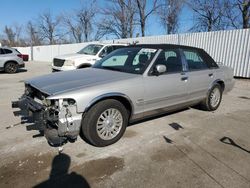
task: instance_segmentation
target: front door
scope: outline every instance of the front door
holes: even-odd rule
[[[148,75],[144,76],[144,84],[145,90],[144,101],[144,107],[145,111],[150,111],[159,110],[166,107],[169,107],[181,104],[186,101],[187,97],[187,77],[183,71],[183,67],[179,51],[178,49],[166,49],[161,52]],[[154,68],[160,64],[165,65],[167,69],[165,73],[157,76],[152,73]]]

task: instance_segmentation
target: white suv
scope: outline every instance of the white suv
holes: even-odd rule
[[[83,68],[90,67],[98,60],[99,60],[108,54],[117,49],[118,49],[128,45],[125,44],[89,44],[78,52],[73,54],[69,54],[63,55],[58,56],[53,59],[52,68],[52,72],[60,71],[64,71],[78,69]]]
[[[19,67],[20,68],[21,68],[25,66],[23,59],[23,55],[17,50],[13,48],[5,47],[0,47],[0,68],[1,72],[3,70],[8,73],[16,73]]]

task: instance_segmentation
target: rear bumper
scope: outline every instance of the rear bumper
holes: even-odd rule
[[[23,64],[18,64],[19,69],[20,68],[24,68],[25,66],[24,62]]]

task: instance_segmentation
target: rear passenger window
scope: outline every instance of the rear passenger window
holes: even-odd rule
[[[161,64],[166,66],[167,70],[166,72],[168,73],[172,73],[181,72],[182,70],[182,64],[180,56],[179,58],[179,53],[175,50],[169,50],[165,49],[167,50],[162,51],[159,55],[156,61],[155,66]]]
[[[0,55],[5,53],[3,51],[0,47]]]
[[[11,50],[7,49],[3,49],[5,54],[11,54],[13,52]]]
[[[189,70],[198,70],[207,69],[208,67],[207,65],[198,53],[194,51],[190,51],[184,50],[184,54],[187,62],[188,64]]]

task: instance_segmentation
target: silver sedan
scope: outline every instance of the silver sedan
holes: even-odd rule
[[[74,141],[81,131],[84,138],[93,145],[101,147],[109,145],[114,143],[120,139],[124,133],[127,125],[133,121],[179,109],[199,104],[202,109],[209,111],[215,110],[219,107],[222,98],[222,94],[231,90],[234,84],[233,73],[233,69],[223,66],[218,66],[214,60],[203,50],[198,48],[176,45],[160,44],[162,45],[145,45],[131,46],[116,50],[96,63],[92,68],[56,73],[34,78],[25,82],[25,94],[17,101],[13,102],[12,107],[21,109],[21,113],[15,115],[21,115],[24,121],[24,119],[35,123],[28,129],[36,129],[44,133],[50,145],[59,146],[69,141]]]

